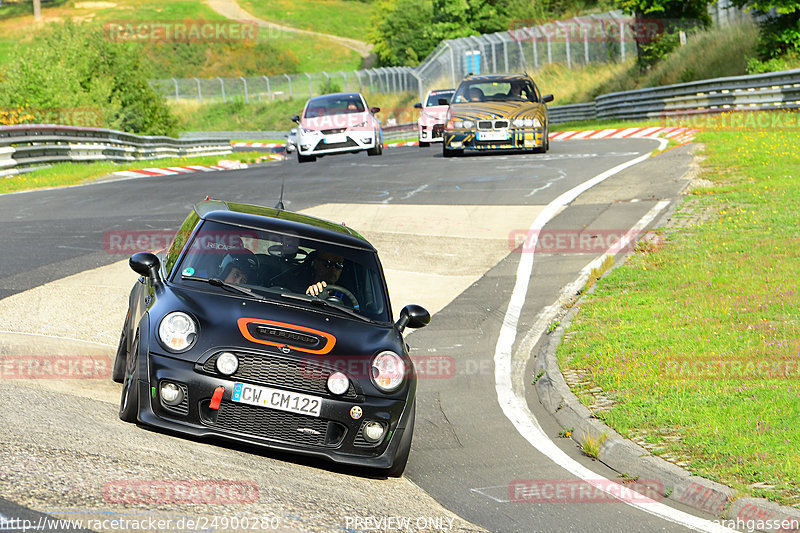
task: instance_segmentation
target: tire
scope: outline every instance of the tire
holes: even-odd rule
[[[430,146],[430,142],[420,141],[419,142],[419,147],[428,147]]]
[[[443,157],[447,158],[457,156],[463,154],[463,150],[454,150],[448,149],[443,143]]]
[[[128,353],[127,346],[127,338],[126,333],[128,329],[128,324],[130,313],[128,313],[120,336],[120,339],[112,371],[112,380],[117,383],[123,383]]]
[[[379,143],[373,148],[367,149],[367,152],[368,156],[378,156],[382,155],[383,151],[383,145]]]
[[[298,163],[315,162],[316,160],[316,156],[302,156],[298,150],[297,155]]]
[[[416,407],[416,403],[415,401],[410,418],[406,426],[403,436],[403,440],[391,467],[384,472],[389,477],[401,477],[405,469],[410,453],[411,444],[413,437]],[[406,440],[406,435],[408,436]]]
[[[136,337],[126,360],[126,366],[120,403],[119,418],[126,422],[134,423],[138,422],[139,396],[138,369],[137,371],[138,359],[139,339],[138,332]]]

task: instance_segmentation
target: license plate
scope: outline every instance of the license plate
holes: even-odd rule
[[[347,142],[347,138],[346,134],[331,134],[326,136],[323,140],[324,144],[335,144]]]
[[[319,417],[322,403],[322,398],[314,396],[236,382],[234,387],[231,401],[310,416]]]
[[[479,141],[503,141],[509,139],[509,135],[507,131],[503,130],[504,131],[489,131],[485,132],[479,131],[477,135]]]

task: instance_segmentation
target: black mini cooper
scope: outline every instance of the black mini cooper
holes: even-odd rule
[[[119,417],[124,420],[200,437],[218,437],[327,459],[335,462],[376,468],[391,476],[401,476],[407,462],[414,428],[416,376],[402,333],[406,327],[419,328],[429,323],[430,313],[416,305],[406,306],[394,321],[382,268],[375,248],[352,228],[280,209],[208,200],[196,204],[163,254],[137,253],[130,258],[130,267],[141,276],[132,289],[112,377],[123,384]]]

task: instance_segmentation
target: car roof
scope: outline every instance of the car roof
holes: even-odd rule
[[[285,210],[247,204],[228,202],[212,199],[199,202],[194,207],[195,212],[203,219],[261,230],[277,232],[371,251],[375,251],[374,247],[361,235],[356,231],[344,225],[318,218]]]
[[[361,94],[357,92],[341,92],[337,93],[332,93],[321,95],[315,97],[309,98],[308,102],[315,101],[321,99],[326,99],[331,97],[348,96],[354,96],[360,98],[364,98]]]
[[[527,80],[531,80],[530,76],[526,74],[494,74],[492,75],[470,75],[465,77],[463,81],[469,80],[472,81],[502,81],[519,80],[523,79]]]

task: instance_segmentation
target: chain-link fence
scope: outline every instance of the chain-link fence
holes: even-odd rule
[[[625,60],[637,54],[637,44],[650,42],[666,30],[690,30],[698,25],[685,20],[644,19],[623,15],[620,10],[537,25],[518,24],[506,31],[443,41],[418,67],[395,67],[350,71],[292,74],[273,76],[203,79],[171,79],[152,81],[151,85],[168,98],[176,100],[219,101],[242,99],[247,103],[284,98],[304,98],[337,91],[382,92],[415,92],[422,99],[428,90],[456,86],[465,75],[522,72],[534,73],[544,66],[555,63],[565,64],[570,68],[581,65]],[[709,10],[715,23],[725,25],[747,16],[730,6],[730,0],[721,0]]]
[[[150,81],[151,86],[166,97],[177,102],[189,100],[201,102],[243,100],[248,103],[290,98],[305,98],[326,93],[344,91],[395,93],[400,92],[417,92],[420,84],[414,74],[414,69],[409,67],[393,67],[365,70],[294,74],[254,77],[173,78]]]

